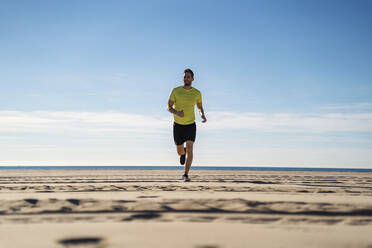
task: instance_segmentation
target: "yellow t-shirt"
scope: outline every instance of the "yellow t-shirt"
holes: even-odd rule
[[[170,100],[174,101],[174,106],[173,108],[178,111],[183,110],[184,114],[183,118],[178,116],[179,115],[173,114],[174,118],[174,120],[176,123],[184,125],[191,124],[195,121],[195,114],[194,107],[196,103],[201,103],[202,101],[201,92],[195,88],[193,87],[190,89],[186,89],[182,86],[179,86],[173,89],[172,90],[168,100]]]

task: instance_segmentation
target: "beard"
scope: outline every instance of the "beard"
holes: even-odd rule
[[[191,84],[191,82],[185,82],[183,83],[187,86],[190,86]]]

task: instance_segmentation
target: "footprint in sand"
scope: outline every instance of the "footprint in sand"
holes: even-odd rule
[[[199,245],[194,248],[218,248],[221,246],[215,245]]]
[[[160,218],[161,216],[161,214],[149,212],[150,213],[145,213],[135,214],[121,220],[124,221],[141,220],[146,220]]]
[[[73,204],[77,206],[80,204],[80,200],[78,199],[65,199],[72,204]]]
[[[137,198],[157,198],[160,196],[156,196],[154,195],[155,196],[151,195],[145,196],[146,195],[142,196],[137,196]]]
[[[38,201],[38,199],[26,198],[28,199],[24,199],[24,201],[29,203],[33,205],[35,205]]]
[[[67,238],[59,240],[57,242],[65,247],[73,247],[94,248],[104,248],[105,246],[104,241],[105,240],[99,237],[79,237],[75,238]]]

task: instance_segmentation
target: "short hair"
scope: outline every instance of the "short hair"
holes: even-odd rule
[[[184,73],[188,72],[189,73],[193,76],[191,77],[194,77],[194,74],[192,70],[188,68],[184,70]]]

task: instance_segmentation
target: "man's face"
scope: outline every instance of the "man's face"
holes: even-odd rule
[[[194,80],[191,74],[192,73],[187,72],[185,73],[183,73],[183,79],[184,83],[186,86],[190,86],[193,80]]]

